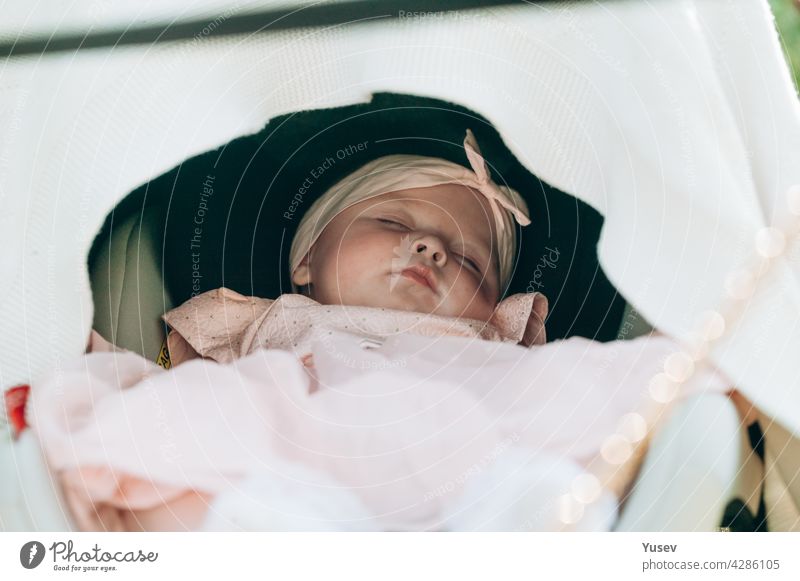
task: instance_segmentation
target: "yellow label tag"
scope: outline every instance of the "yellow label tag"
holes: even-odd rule
[[[165,369],[171,369],[171,361],[170,356],[167,345],[167,338],[163,342],[159,353],[156,359],[155,363]]]

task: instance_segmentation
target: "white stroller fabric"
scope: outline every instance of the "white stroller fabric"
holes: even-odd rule
[[[751,257],[757,230],[788,218],[787,191],[800,180],[800,108],[766,0],[721,3],[711,0],[673,0],[668,2],[548,3],[332,27],[8,60],[2,64],[0,97],[0,221],[0,384],[5,389],[32,379],[83,352],[92,324],[92,302],[85,257],[108,211],[130,191],[190,157],[261,129],[270,118],[295,111],[368,102],[373,92],[390,91],[445,99],[475,110],[492,122],[517,158],[536,176],[594,206],[606,219],[599,246],[600,261],[611,282],[656,328],[685,339],[704,311],[720,307],[727,276]],[[800,431],[800,246],[795,242],[775,263],[734,326],[715,344],[710,357],[761,410],[796,437]],[[7,37],[15,23],[53,17],[40,3],[6,19],[2,36]]]
[[[358,25],[69,54],[15,59],[3,64],[2,205],[0,232],[2,239],[0,381],[4,387],[22,383],[83,350],[93,316],[85,258],[92,240],[112,206],[136,187],[193,155],[259,129],[272,117],[293,111],[366,102],[375,91],[397,91],[451,100],[480,112],[493,122],[514,153],[532,173],[593,205],[607,217],[600,244],[600,260],[609,278],[649,321],[673,335],[684,338],[703,310],[719,307],[727,273],[742,265],[752,251],[757,230],[786,216],[785,191],[800,180],[800,108],[765,0],[724,3],[702,0],[557,4],[540,7],[522,6]],[[720,341],[711,356],[761,408],[793,430],[800,428],[800,369],[793,354],[800,352],[800,268],[797,244],[774,265],[770,280],[760,286],[739,326]]]

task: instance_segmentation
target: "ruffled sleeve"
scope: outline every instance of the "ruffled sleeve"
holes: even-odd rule
[[[548,312],[548,300],[543,294],[536,292],[532,293],[518,293],[506,298],[498,304],[489,322],[496,327],[503,337],[527,347],[544,344],[546,340],[545,322]]]
[[[275,301],[254,297],[247,297],[229,289],[223,287],[199,295],[164,314],[162,318],[172,330],[168,337],[168,346],[173,365],[198,356],[215,360],[222,363],[228,363],[244,355],[244,336],[253,325],[258,325],[265,317]]]

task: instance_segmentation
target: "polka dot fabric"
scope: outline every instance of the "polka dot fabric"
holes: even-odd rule
[[[310,298],[297,294],[285,294],[274,300],[245,296],[224,287],[197,296],[162,317],[171,328],[168,344],[173,364],[199,356],[226,363],[247,355],[260,348],[288,350],[302,358],[308,355],[315,341],[324,341],[336,331],[359,335],[369,344],[380,345],[387,337],[407,333],[429,337],[458,336],[499,342],[518,343],[528,346],[545,343],[544,321],[547,313],[547,301],[541,293],[515,294],[501,301],[488,322],[464,318],[442,316],[384,308],[321,304]]]

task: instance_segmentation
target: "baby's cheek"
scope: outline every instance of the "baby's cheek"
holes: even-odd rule
[[[463,272],[458,275],[445,300],[448,305],[448,315],[483,320],[488,320],[492,315],[496,301],[492,301],[491,290],[478,284],[478,280],[470,275]]]
[[[381,252],[380,246],[374,243],[370,244],[366,242],[359,244],[343,244],[338,252],[332,259],[331,278],[333,285],[344,298],[353,295],[359,295],[374,286],[372,280],[389,262],[385,252]]]

